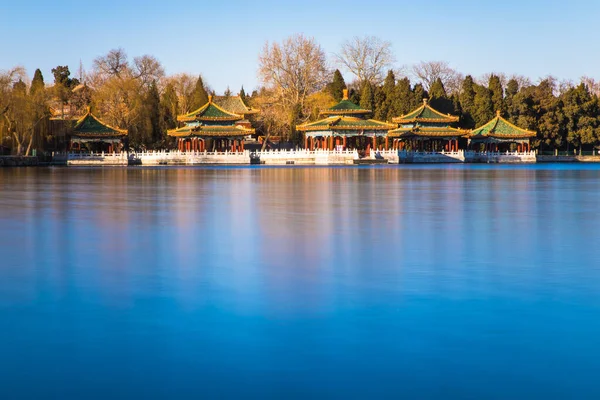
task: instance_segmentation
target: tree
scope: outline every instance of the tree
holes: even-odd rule
[[[365,81],[362,88],[361,92],[360,101],[360,107],[364,109],[373,111],[374,107],[374,94],[372,85],[367,81]]]
[[[391,97],[390,110],[388,111],[387,120],[391,120],[392,118],[404,115],[410,112],[413,106],[413,93],[411,88],[411,84],[409,79],[405,77],[405,78],[398,80]],[[420,98],[418,102],[423,102]]]
[[[266,118],[266,115],[279,115],[287,117],[283,130],[279,134],[288,137],[293,133],[293,121],[303,121],[310,114],[310,110],[306,103],[307,97],[324,88],[328,78],[325,54],[321,46],[317,44],[313,38],[308,38],[300,34],[289,37],[281,43],[266,43],[259,57],[259,75],[266,89],[264,93],[269,99],[263,99],[265,106],[280,109],[279,111],[267,114],[263,107],[260,118]],[[275,127],[277,125],[269,124],[269,126]],[[296,111],[300,115],[295,115]]]
[[[41,123],[48,117],[48,106],[46,92],[45,90],[36,90],[32,94],[28,94],[27,86],[22,79],[25,78],[24,70],[20,69],[14,69],[8,72],[0,74],[0,117],[2,121],[0,128],[3,137],[5,130],[8,135],[12,137],[16,146],[13,150],[17,155],[29,155]]]
[[[208,93],[204,85],[202,77],[198,76],[194,89],[192,96],[192,102],[191,109],[194,110],[200,108],[208,102]]]
[[[345,41],[342,45],[339,53],[335,55],[337,62],[355,76],[361,86],[364,82],[368,82],[374,85],[378,85],[383,81],[385,71],[390,68],[395,61],[391,48],[392,46],[390,42],[382,40],[374,36],[367,36],[363,37],[355,37],[351,40]]]
[[[163,126],[168,129],[172,129],[177,126],[176,117],[177,117],[179,108],[178,103],[178,97],[176,91],[172,82],[168,82],[165,88],[161,98],[161,106],[162,110],[161,114],[163,117]]]
[[[30,88],[30,95],[34,95],[38,92],[45,89],[45,86],[43,77],[42,73],[40,69],[36,69],[34,75]]]
[[[582,82],[576,87],[569,90],[562,96],[564,103],[564,110],[567,126],[569,143],[581,150],[583,145],[590,144],[594,145],[598,143],[600,130],[598,118],[599,109],[598,102],[598,97],[591,94],[586,84]]]
[[[414,85],[412,92],[410,107],[410,110],[416,109],[416,108],[421,106],[423,102],[423,99],[428,97],[428,94],[421,83],[418,83]]]
[[[438,78],[436,81],[434,81],[429,91],[429,95],[430,101],[431,106],[437,110],[445,114],[451,114],[454,110],[454,106],[452,100],[448,98],[447,94],[441,79]]]
[[[331,82],[326,86],[328,91],[337,102],[341,101],[343,97],[343,90],[347,88],[346,84],[342,75],[340,71],[336,69],[333,74],[333,78]]]
[[[147,86],[157,82],[164,77],[164,70],[160,62],[155,57],[148,55],[139,56],[134,58],[132,69],[133,78],[139,80],[143,86]]]
[[[242,85],[240,92],[239,91],[239,96],[244,103],[246,103],[247,99],[246,97],[247,97],[243,87]]]
[[[450,67],[448,63],[444,61],[430,61],[428,62],[421,62],[413,66],[412,71],[415,76],[424,86],[425,90],[429,90],[432,84],[439,78],[445,87],[452,90],[448,90],[451,94],[459,91],[462,79],[462,75]]]
[[[228,85],[224,93],[225,98],[226,97],[231,97],[232,95],[232,93]]]
[[[118,77],[130,71],[127,53],[121,48],[116,49],[112,49],[104,56],[99,57],[94,60],[94,69],[105,78],[116,76]]]
[[[475,92],[473,117],[477,126],[480,126],[488,122],[493,118],[495,114],[493,109],[493,105],[490,90],[484,86],[476,85]]]
[[[491,74],[489,78],[488,88],[489,88],[494,111],[498,111],[503,112],[505,111],[504,97],[502,84],[499,75]]]
[[[462,83],[462,88],[459,96],[460,104],[462,111],[462,119],[461,117],[462,125],[466,128],[474,129],[476,124],[473,116],[475,112],[475,99],[476,93],[475,89],[476,85],[471,75],[467,75],[464,79]]]

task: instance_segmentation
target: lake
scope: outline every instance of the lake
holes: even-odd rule
[[[600,398],[600,165],[537,165],[509,166],[471,165],[328,167],[34,168],[0,169],[0,399],[41,398],[423,398],[511,399],[518,398]]]

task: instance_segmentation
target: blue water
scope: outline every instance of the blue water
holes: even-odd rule
[[[462,166],[317,168],[79,168],[0,169],[0,399],[83,398],[463,398],[467,399],[564,398],[600,398],[600,168],[594,165]]]

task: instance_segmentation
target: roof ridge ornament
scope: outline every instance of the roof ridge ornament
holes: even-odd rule
[[[350,99],[348,97],[348,89],[343,89],[343,96],[342,100],[346,100]]]
[[[497,118],[501,117],[501,111],[500,110],[496,110],[496,117],[499,117]]]

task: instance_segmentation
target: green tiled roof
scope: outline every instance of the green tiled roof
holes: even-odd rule
[[[362,109],[357,105],[348,99],[345,99],[340,102],[324,111],[321,112],[322,115],[336,115],[355,114],[353,115],[360,114],[368,114],[372,110]]]
[[[446,115],[434,109],[428,104],[426,99],[424,99],[424,104],[420,107],[405,115],[399,117],[393,118],[393,122],[398,123],[426,122],[435,122],[446,123],[457,122],[459,118],[456,116]]]
[[[347,116],[333,116],[318,121],[297,126],[296,129],[300,131],[311,131],[334,130],[354,130],[358,131],[367,130],[388,130],[393,126],[391,125],[380,121]]]
[[[195,126],[185,126],[181,128],[170,130],[167,132],[169,136],[182,137],[238,137],[253,134],[256,130],[247,128],[237,125],[199,125]]]
[[[452,137],[460,137],[468,135],[469,131],[450,127],[429,127],[418,126],[414,127],[401,127],[388,132],[388,137],[399,138],[422,137],[433,137],[437,138]]]
[[[89,111],[79,120],[78,120],[73,129],[72,134],[76,136],[96,137],[100,137],[123,136],[127,135],[127,131],[122,129],[112,127],[109,125],[104,123]]]
[[[214,101],[218,106],[227,111],[233,113],[240,115],[246,115],[255,114],[259,112],[258,110],[252,108],[247,106],[244,102],[240,96],[219,96],[215,97]]]
[[[209,102],[193,112],[176,117],[178,121],[185,121],[189,122],[194,121],[234,121],[241,120],[243,116],[227,111],[214,103],[212,100],[212,96],[209,96]]]
[[[518,139],[534,137],[536,136],[536,132],[523,129],[512,124],[503,118],[498,113],[496,117],[487,123],[480,127],[473,130],[469,136],[473,139],[490,137],[504,139],[502,138],[514,139]]]

